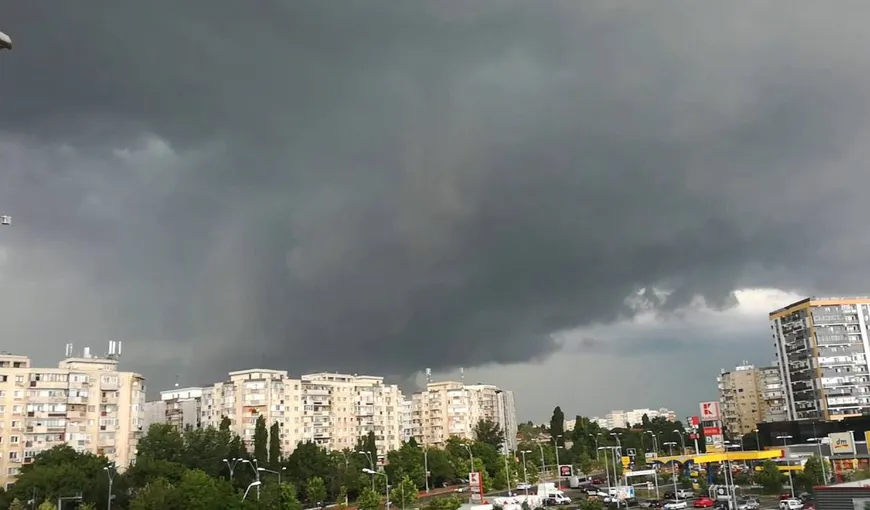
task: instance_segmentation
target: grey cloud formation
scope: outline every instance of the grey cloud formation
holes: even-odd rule
[[[837,10],[806,1],[787,13],[774,4],[671,2],[370,1],[358,2],[192,0],[139,2],[94,0],[45,6],[25,1],[2,7],[0,22],[17,46],[0,58],[0,205],[16,222],[4,235],[2,332],[12,349],[53,357],[67,340],[104,345],[107,339],[124,339],[134,365],[159,382],[181,372],[193,383],[218,377],[228,369],[261,364],[297,371],[328,369],[406,375],[418,370],[543,360],[561,346],[550,334],[584,325],[610,322],[636,313],[624,300],[641,287],[674,290],[662,309],[665,314],[701,295],[713,306],[731,306],[733,289],[751,285],[840,293],[861,292],[868,277],[846,271],[865,267],[866,137],[870,123],[870,63],[865,2],[841,3]]]

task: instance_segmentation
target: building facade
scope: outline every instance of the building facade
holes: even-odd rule
[[[451,437],[474,439],[474,427],[481,420],[497,423],[504,433],[508,449],[516,450],[517,422],[513,392],[503,390],[495,386],[481,384],[467,385],[459,381],[429,382],[425,391],[413,395],[411,401],[411,434],[419,444],[438,446],[443,445]]]
[[[824,298],[810,297],[769,313],[770,325],[785,391],[786,410],[790,420],[837,420],[862,414],[870,409],[870,371],[868,367],[870,312],[870,297],[842,298]]]
[[[721,419],[729,437],[734,438],[748,434],[755,430],[758,423],[769,421],[780,421],[786,419],[784,390],[780,377],[779,367],[773,366],[758,368],[745,362],[731,371],[722,370],[717,380],[721,412]]]
[[[114,354],[103,357],[92,356],[86,347],[81,357],[73,357],[69,345],[67,358],[60,362],[57,368],[34,367],[28,357],[4,353],[0,354],[0,427],[3,433],[0,442],[0,478],[5,486],[13,483],[23,465],[29,464],[41,452],[61,444],[67,444],[75,450],[104,456],[122,472],[132,463],[144,424],[145,385],[143,376],[135,373],[118,371],[118,356]]]
[[[591,421],[596,422],[600,427],[609,429],[618,428],[629,428],[642,422],[644,414],[650,419],[662,417],[670,421],[676,421],[676,413],[666,408],[659,409],[634,409],[629,411],[615,410],[610,411],[604,418],[596,417],[591,418]]]

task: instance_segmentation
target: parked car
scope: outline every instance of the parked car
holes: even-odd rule
[[[684,500],[669,500],[661,507],[665,510],[679,510],[688,508],[688,503]]]
[[[792,499],[793,495],[789,492],[785,493],[781,493],[779,497],[779,498],[782,502],[782,500]]]
[[[526,483],[521,483],[517,485],[517,490],[522,491],[528,490],[533,488],[533,485]]]
[[[711,498],[702,496],[695,499],[693,503],[693,508],[711,508],[715,505],[715,501]]]
[[[646,500],[639,503],[640,508],[660,508],[663,504],[660,500],[652,499],[650,500]]]
[[[546,505],[567,505],[571,504],[571,498],[566,496],[562,494],[558,494],[550,496],[546,500]]]
[[[690,499],[694,497],[694,494],[692,490],[688,489],[679,489],[677,492],[677,497],[680,499]]]
[[[591,480],[593,484],[597,485],[601,485],[605,483],[605,480],[601,478],[597,477],[593,477]]]
[[[663,494],[664,499],[669,500],[676,499],[676,493],[672,491],[671,491],[664,492],[664,496]]]
[[[786,499],[779,502],[779,510],[801,510],[804,504],[798,499]]]
[[[628,498],[622,499],[614,498],[610,498],[607,502],[607,506],[613,508],[628,508],[638,506],[638,500],[635,498]]]
[[[741,504],[745,505],[746,510],[760,510],[760,503],[757,499],[753,498],[746,498],[738,501],[738,508],[741,508]]]

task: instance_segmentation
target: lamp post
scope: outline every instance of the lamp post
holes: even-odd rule
[[[508,455],[509,453],[507,441],[505,441],[504,446],[505,453],[504,456],[505,471],[507,490],[508,490],[508,495],[512,494],[511,493],[511,475],[508,462]]]
[[[823,478],[823,483],[826,484],[828,483],[828,479],[825,466],[825,459],[823,455],[822,446],[823,438],[818,437],[812,438],[808,441],[814,442],[818,445],[818,450],[821,466]]]
[[[793,481],[793,477],[791,469],[790,470],[791,465],[786,454],[787,440],[792,439],[792,435],[781,435],[776,438],[783,440],[783,457],[786,459],[788,470],[790,489],[792,500],[795,496]]]
[[[653,453],[655,453],[655,457],[657,457],[658,449],[657,437],[655,433],[652,431],[645,431],[645,433],[647,433],[651,435],[653,442]]]
[[[470,469],[469,473],[474,472],[475,472],[474,464],[474,460],[473,453],[471,447],[467,444],[463,444],[469,455],[470,463]]]
[[[614,451],[613,457],[614,471],[614,479],[617,487],[619,484],[619,480],[617,468],[617,464],[616,459],[617,455],[622,456],[622,448],[620,439],[618,433],[612,432],[609,434],[616,440],[618,451]]]
[[[673,455],[673,449],[678,443],[670,441],[663,444],[668,447],[672,465],[672,472],[674,491],[674,495],[677,500],[679,500],[678,490],[677,485],[677,481],[676,462]]]
[[[559,451],[561,447],[558,443],[558,439],[563,437],[562,435],[558,435],[552,438],[554,446],[557,475],[557,487],[561,490],[561,481],[562,479],[560,470]]]
[[[371,475],[373,480],[375,475],[380,475],[384,476],[385,480],[386,502],[386,506],[389,507],[390,505],[390,491],[389,478],[385,471],[376,471],[372,469],[365,469],[365,467],[362,471]]]
[[[251,482],[246,489],[242,497],[241,501],[245,501],[246,498],[249,492],[252,487],[256,487],[259,493],[259,487],[261,483],[259,480],[254,480],[256,481]]]
[[[234,476],[234,471],[237,464],[244,459],[238,458],[233,458],[231,459],[222,459],[222,462],[226,464],[228,468],[229,472],[229,478],[231,482]]]
[[[374,466],[374,461],[371,452],[365,451],[358,451],[359,454],[365,456],[368,461],[370,466],[370,470],[375,473]],[[372,476],[372,489],[374,492],[375,488],[374,476]]]
[[[528,480],[526,463],[526,459],[525,454],[533,452],[529,450],[521,450],[520,452],[522,457],[524,477],[525,492],[527,496],[529,492],[529,485]]]
[[[607,447],[599,447],[598,450],[604,450],[604,465],[605,469],[608,488],[608,495],[610,492],[611,484],[610,473],[610,469],[608,464],[607,453]]]
[[[116,471],[114,464],[111,464],[103,468],[106,472],[108,477],[108,489],[107,506],[107,510],[111,510],[113,496],[112,492],[113,486],[113,482]]]
[[[425,490],[428,495],[430,489],[429,486],[429,481],[428,458],[428,447],[425,445],[421,445],[424,455],[424,468]]]
[[[682,455],[685,456],[686,454],[686,450],[685,439],[683,433],[683,432],[678,429],[674,429],[674,432],[677,433],[680,439],[681,444],[682,448]]]
[[[757,451],[761,451],[762,450],[760,442],[760,434],[759,429],[755,428],[757,429],[753,429],[754,434],[755,434],[757,446]]]
[[[261,482],[259,473],[260,473],[257,459],[255,458],[249,459],[251,460],[245,459],[242,460],[243,463],[249,465],[254,473],[255,477],[255,484],[253,481],[248,487],[249,490],[252,487],[256,487],[257,497],[257,501],[260,501],[260,488]]]
[[[280,471],[272,470],[261,467],[259,467],[258,470],[260,472],[265,472],[277,475],[278,480],[278,484],[281,485],[281,480],[283,470],[284,471],[286,471],[286,467],[282,467]]]
[[[594,440],[595,441],[596,451],[596,461],[600,460],[599,438],[602,434],[600,432],[595,435],[590,435]]]
[[[539,448],[541,457],[542,466],[541,464],[541,468],[542,482],[543,480],[544,474],[546,470],[546,464],[545,460],[544,451],[541,443],[540,442],[536,444],[540,447]]]

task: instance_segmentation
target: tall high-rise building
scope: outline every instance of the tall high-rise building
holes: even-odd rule
[[[870,409],[870,371],[868,367],[870,312],[870,297],[855,297],[851,298],[831,297],[826,298],[810,297],[771,312],[769,318],[781,377],[785,386],[787,417],[794,420],[813,419],[837,420],[862,414]]]
[[[143,377],[135,373],[118,371],[118,356],[110,345],[110,355],[100,357],[91,355],[88,347],[80,357],[73,356],[69,344],[66,358],[55,368],[34,367],[28,357],[0,352],[0,427],[4,431],[0,445],[0,480],[7,486],[15,480],[22,466],[31,463],[40,452],[64,443],[76,450],[104,456],[121,470],[126,469],[133,460],[144,422],[145,386]]]
[[[451,437],[473,439],[475,425],[481,420],[490,421],[499,425],[503,432],[509,449],[516,449],[517,422],[513,393],[494,386],[481,384],[467,385],[460,381],[428,382],[426,390],[412,395],[412,433],[418,443],[429,445],[442,445]]]

